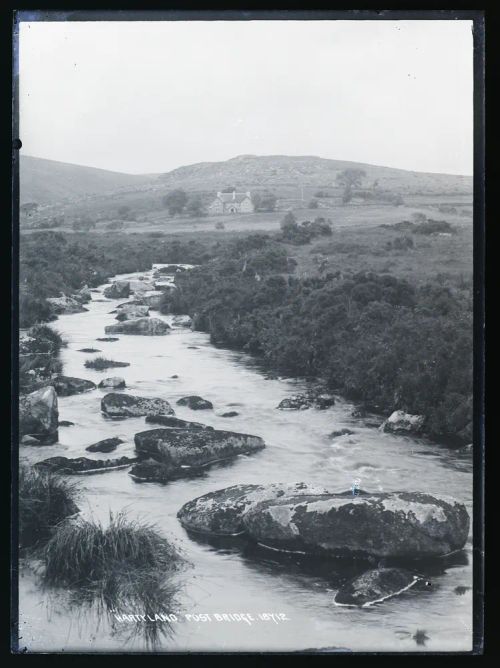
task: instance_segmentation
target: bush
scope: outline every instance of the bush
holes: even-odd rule
[[[319,205],[316,199],[313,199],[309,202],[308,207],[310,209],[317,209]]]
[[[112,221],[106,225],[106,229],[111,230],[119,230],[124,228],[125,226],[124,222],[120,220],[121,221]]]
[[[104,357],[100,356],[93,359],[85,361],[84,367],[99,370],[103,370],[109,368],[114,368],[130,366],[130,364],[125,362],[120,362],[108,359]]]
[[[19,544],[21,548],[25,548],[38,546],[49,538],[54,528],[64,519],[78,512],[75,500],[77,489],[75,485],[54,474],[22,466],[19,472]]]

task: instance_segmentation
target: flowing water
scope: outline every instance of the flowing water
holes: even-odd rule
[[[169,335],[156,337],[120,335],[117,342],[95,341],[104,335],[104,326],[117,322],[111,312],[122,300],[103,300],[101,287],[85,313],[61,316],[54,325],[69,344],[61,351],[65,374],[95,381],[114,375],[124,376],[130,394],[161,397],[171,402],[178,417],[203,422],[218,428],[259,435],[267,442],[264,450],[206,470],[203,476],[164,484],[136,484],[125,469],[78,477],[82,492],[79,504],[83,515],[107,521],[110,511],[126,510],[129,515],[152,522],[182,550],[189,565],[174,577],[180,588],[175,604],[169,612],[177,615],[169,635],[158,643],[154,651],[288,651],[328,648],[357,651],[466,651],[472,648],[472,536],[462,552],[425,568],[424,575],[432,582],[428,590],[411,589],[402,595],[368,608],[337,607],[333,603],[340,566],[335,562],[318,564],[283,558],[270,550],[257,552],[228,544],[211,544],[186,534],[175,515],[185,502],[203,494],[235,484],[306,481],[344,492],[357,478],[361,488],[370,491],[420,491],[451,496],[464,503],[472,517],[472,463],[470,454],[441,447],[418,438],[388,435],[379,431],[380,417],[352,418],[353,405],[339,398],[335,406],[326,410],[282,411],[275,408],[282,399],[306,388],[303,380],[269,378],[248,355],[213,347],[207,334],[174,327]],[[68,591],[42,589],[32,567],[21,568],[19,596],[21,645],[32,651],[146,651],[140,622],[120,622],[91,608],[85,609],[69,601]],[[59,398],[60,420],[72,420],[76,425],[59,429],[59,443],[51,446],[21,446],[20,459],[31,463],[53,456],[106,458],[124,455],[134,456],[133,434],[151,427],[141,417],[112,422],[102,416],[99,403],[106,390]],[[86,347],[98,348],[104,356],[130,363],[129,367],[99,372],[83,367],[90,355],[77,350]],[[86,445],[116,435],[126,441],[112,455],[85,453]],[[212,401],[215,410],[194,411],[175,405],[177,399],[193,393]],[[252,622],[217,620],[214,614],[250,613]],[[329,433],[346,427],[355,434],[331,439]],[[218,409],[238,410],[237,418],[217,417]],[[281,620],[259,617],[263,612],[285,615]],[[209,613],[209,621],[184,616]],[[172,323],[172,316],[153,315]],[[460,596],[453,590],[464,587]],[[137,278],[136,274],[116,278]]]

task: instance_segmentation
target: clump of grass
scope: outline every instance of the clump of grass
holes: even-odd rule
[[[43,549],[42,558],[45,568],[45,577],[46,583],[67,586],[92,586],[98,584],[108,587],[116,580],[117,576],[126,575],[129,580],[136,573],[143,577],[144,573],[159,572],[165,573],[176,566],[180,558],[169,542],[158,533],[154,526],[128,519],[125,513],[119,513],[114,516],[111,512],[109,524],[106,528],[98,521],[79,518],[62,523]]]
[[[47,325],[39,324],[30,328],[28,335],[33,338],[42,341],[50,342],[52,345],[52,353],[57,354],[64,345],[64,342],[61,335],[58,331]]]
[[[124,362],[120,362],[108,359],[104,357],[100,356],[91,360],[87,360],[84,366],[87,368],[91,368],[97,370],[103,370],[108,368],[123,367],[129,366],[131,364]]]
[[[19,543],[21,548],[36,547],[51,537],[53,530],[59,523],[79,510],[75,502],[77,491],[75,484],[67,481],[63,478],[52,473],[22,466],[19,472]]]
[[[105,527],[98,521],[79,518],[62,523],[40,553],[44,568],[43,579],[47,585],[68,587],[72,593],[73,604],[81,606],[96,606],[101,615],[104,611],[110,616],[111,626],[118,631],[114,614],[144,614],[147,620],[131,627],[127,625],[120,629],[130,631],[130,639],[139,634],[143,635],[147,645],[155,646],[161,638],[171,634],[171,624],[167,621],[153,621],[156,613],[171,610],[178,585],[169,578],[182,562],[182,558],[168,540],[161,536],[153,525],[128,519],[124,512],[114,515],[110,513],[109,525]]]

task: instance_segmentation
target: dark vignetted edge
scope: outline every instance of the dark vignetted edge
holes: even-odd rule
[[[18,90],[17,27],[20,21],[95,21],[223,20],[396,20],[400,19],[429,20],[472,20],[474,25],[474,266],[474,439],[473,560],[473,652],[355,652],[333,651],[255,652],[259,655],[323,655],[328,654],[381,655],[434,655],[447,656],[482,653],[484,632],[484,402],[485,351],[484,338],[485,300],[485,202],[484,81],[485,28],[483,10],[470,10],[470,4],[455,1],[452,9],[430,9],[412,10],[391,9],[335,10],[269,9],[267,4],[263,9],[234,9],[205,10],[187,2],[182,3],[182,7],[165,10],[127,8],[127,2],[121,2],[118,9],[60,10],[60,4],[53,10],[22,9],[23,2],[18,2],[13,19],[12,44],[12,117],[12,157],[11,292],[12,304],[11,335],[11,508],[11,651],[17,654],[25,651],[19,642],[18,615],[17,485],[19,464],[18,429],[18,322],[19,240],[19,149],[14,147],[14,140],[18,138],[19,106]],[[156,652],[161,655],[168,654],[183,656],[222,654],[251,655],[251,652]],[[104,652],[107,654],[149,656],[151,652]],[[62,649],[62,654],[87,655],[92,652],[66,652]]]

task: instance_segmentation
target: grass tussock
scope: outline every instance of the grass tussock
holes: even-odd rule
[[[120,362],[108,359],[102,356],[100,356],[90,360],[86,360],[84,367],[99,370],[103,370],[109,368],[125,367],[131,364],[124,362]]]
[[[42,557],[45,567],[45,580],[51,584],[71,586],[90,585],[97,583],[109,582],[119,574],[130,576],[135,572],[140,573],[155,571],[167,572],[176,566],[179,561],[179,556],[169,542],[158,533],[154,526],[128,519],[125,513],[110,514],[109,524],[105,528],[99,521],[81,519],[71,520],[61,524],[43,550]]]
[[[96,520],[74,519],[61,524],[40,553],[43,568],[43,581],[47,585],[68,587],[72,593],[73,604],[80,606],[96,606],[100,614],[107,613],[116,632],[129,633],[129,641],[141,633],[147,646],[156,646],[161,638],[171,636],[172,629],[169,621],[153,621],[157,613],[171,611],[178,586],[170,577],[182,562],[182,558],[168,540],[161,536],[153,525],[130,519],[122,512],[115,515],[110,513],[109,523],[106,527]],[[146,620],[136,625],[116,625],[116,613],[123,614],[141,614],[146,616]]]
[[[50,538],[55,527],[66,518],[78,512],[75,500],[77,493],[76,486],[57,475],[22,466],[19,473],[19,543],[21,548],[29,548],[38,546]]]

